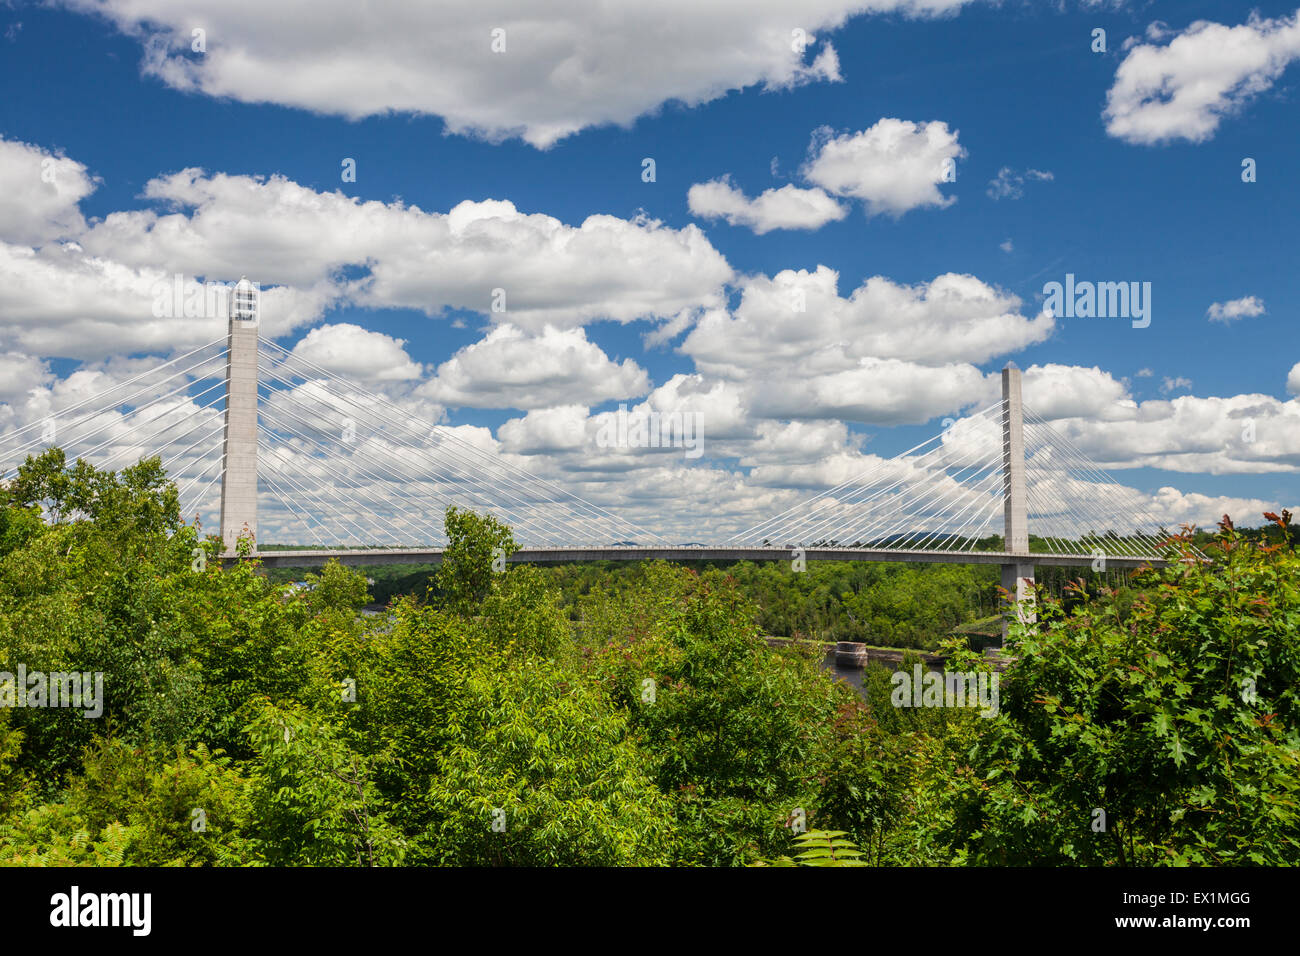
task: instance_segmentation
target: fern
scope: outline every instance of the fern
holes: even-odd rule
[[[826,867],[867,866],[862,860],[863,852],[850,840],[845,838],[845,831],[831,830],[812,830],[799,835],[795,842],[796,856],[783,856],[773,861],[760,861],[754,866],[803,866]]]

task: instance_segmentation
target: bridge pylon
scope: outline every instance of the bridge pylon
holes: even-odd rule
[[[255,547],[257,530],[258,400],[258,287],[244,278],[230,292],[223,453],[221,487],[220,528],[225,555],[234,556],[239,535],[252,534]]]
[[[1003,477],[1004,503],[1004,551],[1016,557],[1001,566],[1001,585],[1013,596],[1013,602],[1003,619],[1002,634],[1004,642],[1008,634],[1010,617],[1013,613],[1022,621],[1036,620],[1034,608],[1034,564],[1029,555],[1028,508],[1026,488],[1023,407],[1021,389],[1021,371],[1014,362],[1008,362],[1002,371]]]

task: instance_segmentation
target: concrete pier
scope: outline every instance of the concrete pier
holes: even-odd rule
[[[257,288],[246,279],[242,279],[231,293],[229,309],[228,353],[226,375],[226,400],[221,491],[220,527],[225,555],[235,555],[238,537],[245,533],[253,535],[255,548],[257,527],[258,391],[258,343]]]
[[[1002,370],[1003,416],[1004,551],[1018,559],[1003,564],[1001,570],[1001,584],[1013,597],[1014,603],[1003,623],[1003,641],[1007,636],[1010,617],[1013,612],[1021,621],[1034,621],[1036,617],[1033,606],[1034,565],[1029,556],[1028,517],[1024,449],[1023,408],[1021,390],[1021,372],[1014,362],[1009,362]]]

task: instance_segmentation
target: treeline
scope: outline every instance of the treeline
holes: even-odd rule
[[[1213,562],[1179,562],[1139,577],[1127,602],[1108,592],[1081,599],[1071,612],[1048,600],[1035,627],[1013,629],[998,705],[987,717],[967,706],[899,707],[891,672],[869,670],[866,699],[826,675],[809,645],[773,651],[741,575],[653,563],[593,581],[566,606],[552,574],[524,565],[493,573],[494,550],[515,548],[510,531],[488,517],[450,509],[444,519],[449,545],[432,592],[368,617],[366,578],[336,564],[324,568],[309,591],[287,591],[248,561],[223,569],[216,538],[201,539],[176,513],[176,492],[154,459],[113,475],[49,454],[30,461],[0,494],[0,695],[17,674],[103,674],[103,694],[93,709],[8,700],[0,710],[0,862],[21,865],[739,865],[789,855],[801,830],[841,830],[870,863],[886,865],[1143,865],[1300,864],[1300,562],[1289,548],[1255,545],[1226,524],[1207,550]],[[949,668],[989,674],[982,657],[952,642]]]
[[[856,641],[875,646],[934,650],[955,631],[985,637],[1000,634],[1004,602],[997,565],[808,561],[805,571],[795,572],[790,562],[694,562],[679,563],[697,573],[726,572],[755,605],[759,627],[768,635],[823,642]],[[645,565],[637,562],[607,561],[539,567],[539,571],[560,596],[560,603],[576,626],[580,628],[583,598],[600,588],[618,591],[635,586],[644,579]],[[382,606],[401,596],[438,597],[436,566],[393,566],[365,567],[374,601]],[[1037,571],[1037,581],[1048,593],[1071,606],[1080,600],[1079,585],[1095,595],[1105,588],[1124,591],[1132,574],[1125,571],[1092,572],[1089,568],[1042,568]],[[275,568],[270,573],[277,583],[302,579],[303,569]]]
[[[804,571],[794,571],[790,561],[757,563],[745,562],[719,567],[755,607],[758,626],[765,634],[824,642],[858,641],[880,646],[933,649],[957,627],[996,614],[1000,606],[997,567],[977,565],[944,565],[808,561]],[[634,587],[643,573],[636,568],[572,566],[554,569],[557,585],[576,610],[581,596],[603,586],[616,590]]]
[[[791,561],[743,562],[686,561],[678,564],[699,573],[715,570],[727,572],[756,607],[758,624],[767,635],[822,642],[855,641],[875,646],[933,651],[954,633],[963,633],[979,642],[1000,634],[1005,597],[1000,590],[1000,572],[997,565],[808,561],[804,571],[795,571]],[[636,585],[644,579],[644,565],[635,562],[609,561],[538,566],[546,582],[559,592],[560,604],[577,627],[582,627],[581,601],[595,589],[606,588],[616,592]],[[1122,605],[1132,600],[1132,570],[1040,566],[1036,570],[1036,583],[1044,593],[1070,610],[1091,596],[1111,591]],[[401,596],[438,599],[437,566],[390,565],[365,567],[374,601],[382,606]],[[1275,523],[1237,531],[1241,539],[1259,546],[1282,545],[1294,548],[1296,529]],[[276,583],[302,579],[303,569],[276,568],[268,572]],[[1201,530],[1185,539],[1201,549],[1212,546],[1214,533]],[[977,543],[980,549],[1001,550],[1002,538],[994,536]],[[1048,542],[1031,537],[1031,551],[1048,550]]]
[[[732,563],[698,561],[679,564],[697,573],[725,572],[755,605],[759,626],[766,634],[825,642],[856,641],[887,647],[933,649],[956,628],[997,616],[1002,606],[998,590],[999,576],[997,566],[835,562],[809,561],[805,571],[795,572],[790,562]],[[581,628],[584,599],[598,589],[617,593],[643,586],[647,564],[638,562],[608,561],[538,567],[543,579],[558,592],[562,608],[577,627]],[[366,568],[376,602],[384,604],[403,595],[439,597],[435,565],[419,567],[383,566]],[[299,580],[303,571],[274,568],[275,581]]]

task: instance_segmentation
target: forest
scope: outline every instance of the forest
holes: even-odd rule
[[[890,647],[934,649],[954,628],[995,618],[1000,607],[996,566],[829,562],[810,562],[804,572],[794,572],[790,562],[735,562],[691,561],[677,564],[697,574],[723,570],[754,603],[758,623],[764,634],[824,642],[857,641]],[[561,607],[577,630],[585,626],[583,615],[593,591],[634,589],[642,583],[647,569],[641,562],[606,561],[538,566],[543,579],[558,593]],[[373,583],[369,588],[376,603],[384,604],[401,595],[440,594],[436,565],[367,567],[364,573]],[[276,568],[269,570],[273,580],[286,583],[304,578],[300,569]]]
[[[490,515],[448,509],[444,560],[422,592],[385,594],[382,614],[360,612],[375,600],[364,575],[332,563],[295,590],[251,560],[222,563],[221,541],[180,520],[175,489],[155,457],[114,474],[50,451],[28,461],[0,492],[0,674],[102,674],[99,708],[16,704],[0,708],[0,861],[8,865],[263,866],[708,866],[820,864],[895,866],[1297,865],[1300,857],[1300,567],[1289,513],[1266,516],[1270,530],[1243,534],[1226,517],[1216,530],[1171,537],[1169,566],[1135,574],[1120,588],[1103,578],[1041,595],[1037,622],[1012,626],[996,715],[961,707],[896,707],[887,668],[867,668],[864,695],[822,670],[819,640],[860,639],[942,648],[952,669],[977,673],[993,666],[952,629],[977,618],[991,583],[980,572],[885,565],[817,567],[800,576],[772,566],[686,567],[657,562],[619,568],[492,566],[495,549],[514,550],[513,532]],[[781,631],[810,639],[774,649],[762,638]]]

